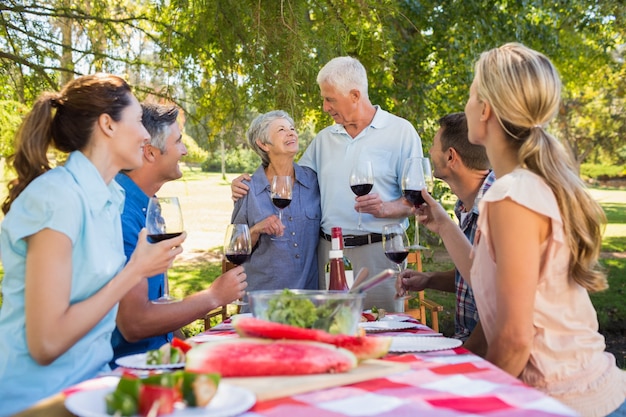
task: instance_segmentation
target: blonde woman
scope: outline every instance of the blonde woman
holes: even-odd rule
[[[545,56],[520,44],[510,43],[483,53],[475,65],[475,74],[466,108],[470,142],[484,146],[497,178],[481,201],[479,222],[471,260],[469,247],[456,226],[430,196],[426,196],[430,206],[421,219],[430,229],[440,234],[464,277],[468,277],[474,293],[488,345],[486,359],[530,385],[542,390],[585,416],[623,416],[626,411],[626,373],[616,367],[614,357],[605,351],[604,337],[598,333],[598,321],[588,293],[607,289],[607,281],[598,264],[602,229],[605,218],[601,207],[591,198],[577,174],[571,156],[545,128],[559,110],[561,84],[557,71]]]

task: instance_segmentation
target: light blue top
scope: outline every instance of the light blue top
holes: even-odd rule
[[[378,193],[383,201],[391,201],[402,197],[401,181],[403,165],[407,158],[423,156],[421,140],[414,127],[408,121],[383,110],[376,106],[377,111],[372,121],[354,140],[340,124],[331,125],[318,133],[299,161],[298,165],[310,167],[317,173],[321,197],[322,217],[321,226],[324,232],[330,235],[332,226],[342,227],[343,235],[373,233],[381,233],[383,225],[396,222],[403,223],[408,226],[407,218],[377,218],[368,214],[362,214],[362,230],[358,230],[358,213],[354,208],[356,195],[351,191],[349,179],[353,163],[360,159],[372,161],[374,180],[372,193]]]
[[[72,278],[70,304],[89,298],[111,280],[125,264],[120,215],[123,207],[124,193],[115,181],[107,185],[93,164],[79,151],[71,153],[64,167],[58,167],[36,178],[13,203],[2,224],[0,235],[0,246],[4,271],[2,286],[3,302],[0,312],[0,416],[7,416],[30,406],[37,401],[106,370],[113,354],[110,341],[115,322],[117,307],[113,308],[98,324],[65,353],[48,366],[38,365],[29,354],[25,333],[25,302],[24,298],[26,243],[24,239],[46,228],[58,231],[68,236],[72,243]]]
[[[248,286],[246,291],[284,289],[318,289],[318,279],[317,248],[321,215],[319,191],[316,174],[310,169],[294,164],[295,178],[290,205],[283,209],[284,240],[272,240],[270,235],[262,234],[249,259],[244,265]],[[236,201],[232,216],[232,223],[246,223],[251,227],[271,215],[278,213],[278,209],[273,205],[270,195],[270,185],[262,166],[257,169],[248,185],[250,189],[246,196]]]

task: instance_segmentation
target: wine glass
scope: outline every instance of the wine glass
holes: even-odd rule
[[[386,257],[398,266],[398,272],[402,272],[402,266],[408,255],[410,246],[408,237],[403,226],[398,223],[384,225],[382,231],[382,244]]]
[[[252,250],[250,230],[247,224],[230,224],[227,226],[224,243],[224,255],[228,261],[236,265],[240,265],[249,259]],[[247,305],[247,302],[240,300],[236,300],[230,304],[241,305]]]
[[[370,160],[365,161],[358,161],[353,167],[350,174],[350,186],[352,191],[358,196],[363,196],[368,194],[373,188],[374,179],[372,165]],[[358,229],[362,230],[361,212],[359,208],[358,221]]]
[[[292,176],[274,176],[271,185],[271,197],[273,204],[279,209],[279,219],[282,224],[282,217],[283,209],[287,207],[291,203],[292,195]],[[272,240],[282,240],[286,238],[273,237]]]
[[[410,247],[409,239],[403,226],[398,223],[384,225],[382,231],[382,243],[384,252],[386,257],[397,265],[398,269],[398,274],[401,272],[405,261],[409,253]],[[396,297],[400,299],[411,298],[414,296],[407,293],[405,295]]]
[[[146,227],[148,234],[148,239],[151,243],[155,243],[181,235],[184,230],[183,223],[182,213],[179,201],[177,197],[150,197],[146,214]],[[166,304],[181,301],[181,300],[170,295],[167,271],[164,274],[164,283],[162,296],[152,301],[152,303],[159,304]]]
[[[405,199],[418,208],[426,202],[421,194],[421,190],[425,189],[431,194],[434,185],[432,170],[429,158],[423,157],[413,157],[406,160],[404,165],[401,183],[402,183],[402,191]],[[410,248],[420,250],[427,248],[419,244],[419,222],[415,221],[415,234],[414,238],[415,242]]]

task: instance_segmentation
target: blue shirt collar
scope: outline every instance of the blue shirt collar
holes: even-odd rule
[[[374,117],[370,123],[361,133],[366,131],[369,127],[373,128],[378,129],[382,128],[386,126],[390,119],[390,113],[386,112],[385,110],[381,109],[379,105],[374,105],[376,111]],[[333,133],[343,133],[347,134],[346,130],[342,124],[335,124],[331,126]]]
[[[136,199],[141,199],[142,205],[143,203],[146,208],[149,202],[149,197],[141,189],[129,176],[122,172],[119,172],[115,177],[115,181],[122,187],[122,191],[131,195],[135,196]]]
[[[263,165],[260,165],[252,176],[251,182],[254,186],[258,195],[270,189],[270,185],[265,172]],[[299,164],[293,163],[294,171],[297,183],[305,188],[309,189],[315,186],[315,182],[316,176],[306,175],[304,169]]]

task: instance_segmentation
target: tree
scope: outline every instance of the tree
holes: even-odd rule
[[[354,55],[367,67],[370,83],[369,94],[373,102],[411,121],[422,134],[427,148],[440,115],[463,109],[472,77],[473,63],[482,51],[509,41],[522,42],[545,53],[556,63],[564,82],[564,111],[554,129],[582,161],[600,143],[607,155],[614,155],[624,129],[623,110],[623,56],[616,53],[624,42],[624,12],[619,0],[534,1],[522,0],[362,0],[347,2],[312,0],[169,0],[136,2],[104,0],[58,0],[44,3],[9,0],[0,5],[0,79],[5,87],[0,90],[0,98],[29,104],[42,89],[56,89],[67,76],[94,71],[108,71],[126,74],[140,98],[150,97],[177,102],[185,111],[188,131],[204,149],[214,151],[221,142],[228,148],[242,145],[246,126],[257,113],[279,108],[288,111],[299,124],[315,131],[333,122],[322,112],[316,73],[330,58],[340,55]]]

